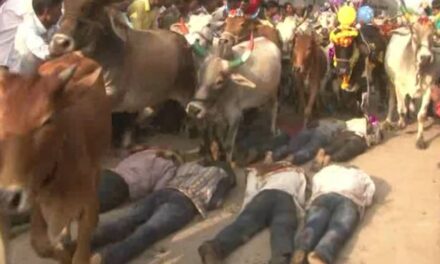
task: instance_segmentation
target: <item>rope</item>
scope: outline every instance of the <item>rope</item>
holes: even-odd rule
[[[366,113],[366,110],[365,110],[369,105],[369,99],[371,92],[370,82],[369,73],[370,73],[369,68],[369,55],[368,57],[367,55],[365,69],[367,73],[366,75],[367,83],[367,93],[365,96],[363,93],[362,98],[361,107],[364,112]],[[361,39],[366,46],[367,46],[368,51],[368,55],[372,54],[371,53],[371,50],[369,44],[366,40],[361,30],[359,30],[359,34],[361,37]]]

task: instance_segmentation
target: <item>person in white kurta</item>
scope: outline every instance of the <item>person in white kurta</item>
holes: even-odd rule
[[[22,23],[25,16],[31,14],[32,14],[32,0],[6,0],[1,4],[0,9],[0,67],[6,67],[10,56],[14,46],[14,42],[18,26]]]
[[[24,20],[19,26],[15,37],[14,46],[8,59],[7,65],[10,71],[23,74],[30,74],[35,73],[39,65],[50,57],[49,46],[50,41],[57,28],[57,23],[61,16],[62,0],[54,0],[50,1],[44,0],[33,0],[33,6],[36,8],[32,14],[25,16]]]
[[[296,249],[293,257],[292,264],[302,264],[307,256],[309,263],[334,263],[337,254],[348,240],[356,227],[366,208],[372,204],[375,191],[375,185],[370,176],[359,168],[339,165],[332,165],[323,169],[314,176],[312,182],[312,193],[306,218],[304,227],[299,232],[295,244]]]

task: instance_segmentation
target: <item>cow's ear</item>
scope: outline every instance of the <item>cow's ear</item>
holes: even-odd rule
[[[111,23],[112,28],[114,32],[122,41],[126,42],[128,38],[128,32],[131,28],[131,25],[129,21],[127,16],[123,13],[111,7],[109,7],[105,9]]]
[[[90,87],[95,85],[101,78],[101,81],[103,77],[102,74],[102,68],[100,67],[96,67],[94,70],[81,78],[80,78],[76,84],[77,85],[83,87]]]
[[[243,87],[254,89],[256,88],[256,84],[248,79],[242,75],[238,73],[231,73],[229,77],[230,80],[236,84]]]

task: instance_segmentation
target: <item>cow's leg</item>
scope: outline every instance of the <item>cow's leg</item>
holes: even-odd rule
[[[229,126],[227,134],[226,144],[227,154],[227,160],[228,162],[232,162],[233,161],[233,157],[235,145],[236,137],[238,132],[239,126],[241,120],[241,116],[230,122],[229,121]]]
[[[393,122],[392,120],[393,114],[396,108],[396,90],[395,85],[390,82],[392,81],[388,81],[388,85],[387,83],[389,93],[388,104],[388,110],[386,120],[382,125],[382,129],[386,130],[390,130],[393,126]]]
[[[431,93],[431,89],[427,88],[422,98],[422,101],[420,109],[417,117],[418,119],[418,129],[416,145],[418,149],[425,149],[427,148],[427,144],[425,140],[423,135],[424,129],[424,123],[426,119],[427,115],[428,108],[430,101]]]
[[[59,245],[56,247],[53,246],[49,238],[48,233],[48,227],[46,222],[38,205],[35,205],[32,210],[31,221],[31,228],[30,232],[31,240],[31,244],[34,249],[39,256],[43,258],[53,258],[57,260],[63,264],[70,264],[72,259],[70,253]]]
[[[299,102],[299,112],[304,111],[305,105],[305,92],[304,83],[301,77],[297,74],[295,76],[295,85],[298,92]]]
[[[274,96],[272,105],[271,122],[271,131],[273,136],[277,135],[278,134],[277,131],[276,122],[277,124],[278,109],[279,105],[278,98]]]
[[[338,78],[338,77],[333,76],[333,79],[331,83],[332,90],[336,97],[336,100],[337,108],[340,108],[341,106],[341,99],[340,86],[340,82]]]
[[[84,208],[79,220],[78,229],[77,247],[73,258],[72,264],[86,264],[90,263],[91,255],[91,237],[94,230],[98,222],[98,208],[97,201],[93,201],[91,204]]]
[[[310,117],[312,113],[313,107],[314,106],[317,94],[320,87],[320,81],[322,81],[318,79],[314,79],[309,81],[311,82],[309,87],[310,89],[310,94],[308,100],[307,105],[305,109],[304,116],[305,118],[304,123],[306,124],[309,120]]]
[[[4,263],[5,264],[10,263],[8,259],[8,250],[9,230],[9,220],[6,215],[0,214],[0,263]]]
[[[406,108],[405,99],[403,95],[402,95],[397,91],[396,90],[397,108],[399,117],[398,124],[398,125],[400,129],[404,129],[406,126],[407,106]]]

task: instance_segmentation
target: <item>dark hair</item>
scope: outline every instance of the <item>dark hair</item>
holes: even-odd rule
[[[431,6],[432,4],[432,8],[435,9],[440,9],[440,0],[433,0]]]
[[[33,0],[32,2],[32,6],[34,11],[37,15],[41,15],[45,10],[46,9],[54,7],[61,4],[64,1],[62,0]]]
[[[265,8],[268,9],[275,8],[279,8],[279,6],[278,2],[274,1],[275,0],[271,0],[269,1],[265,4]]]
[[[293,9],[293,4],[289,2],[288,2],[283,5],[284,9],[287,9],[288,6],[291,6]]]

